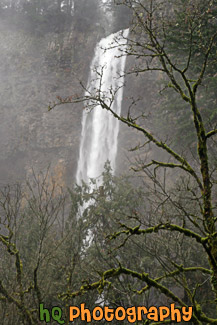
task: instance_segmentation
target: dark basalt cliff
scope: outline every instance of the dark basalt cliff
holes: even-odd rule
[[[27,176],[31,175],[33,168],[36,173],[45,170],[49,165],[59,182],[65,182],[68,186],[72,182],[76,167],[80,134],[82,109],[81,105],[65,105],[48,113],[48,103],[55,101],[56,96],[68,96],[82,91],[79,83],[79,79],[85,83],[88,76],[90,62],[92,58],[95,45],[100,36],[99,30],[89,33],[75,30],[71,27],[67,32],[59,33],[47,33],[43,36],[37,36],[20,29],[16,29],[2,21],[0,28],[1,53],[0,58],[0,87],[1,93],[0,116],[1,121],[0,136],[0,183],[7,183],[22,180]]]

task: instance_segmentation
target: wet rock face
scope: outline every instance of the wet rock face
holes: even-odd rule
[[[1,96],[0,107],[0,118],[1,122],[0,135],[0,183],[9,183],[22,180],[31,173],[32,168],[37,172],[42,171],[49,166],[55,175],[57,169],[63,181],[69,186],[72,181],[76,169],[80,134],[82,106],[65,105],[57,108],[48,113],[47,107],[49,103],[55,101],[56,96],[65,97],[82,91],[78,80],[85,82],[88,75],[89,67],[96,41],[96,34],[88,35],[78,32],[71,31],[61,34],[47,34],[43,37],[34,36],[19,30],[10,29],[1,22],[0,33],[1,52],[0,57],[0,92]]]
[[[77,166],[81,129],[82,104],[74,106],[70,105],[64,105],[48,112],[48,105],[56,100],[56,96],[65,97],[83,92],[81,88],[80,81],[86,86],[91,61],[93,57],[96,43],[103,37],[108,34],[108,24],[103,9],[97,21],[90,20],[92,28],[78,28],[80,21],[74,21],[70,27],[61,32],[49,32],[43,34],[28,28],[33,26],[29,20],[27,25],[18,14],[13,25],[13,19],[9,22],[6,18],[0,20],[0,99],[0,118],[1,122],[0,133],[0,185],[24,180],[27,176],[31,176],[33,169],[36,173],[46,170],[49,166],[52,173],[56,178],[57,170],[64,184],[70,187],[74,179]],[[121,26],[112,25],[112,29],[118,30]],[[114,21],[118,20],[115,15]]]

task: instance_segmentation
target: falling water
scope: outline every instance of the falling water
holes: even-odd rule
[[[81,184],[82,180],[88,183],[91,178],[98,178],[103,172],[105,162],[109,159],[113,173],[115,169],[115,162],[117,153],[119,126],[119,122],[110,112],[98,105],[91,110],[87,108],[84,110],[82,120],[82,128],[80,148],[76,180],[77,184]],[[96,47],[94,57],[91,64],[89,78],[85,95],[88,96],[91,94],[96,95],[100,88],[101,95],[105,100],[108,105],[112,99],[111,109],[119,115],[121,111],[121,107],[123,95],[123,90],[124,78],[123,74],[125,67],[126,56],[121,55],[123,50],[127,43],[128,29],[113,34],[101,40]],[[117,94],[113,97],[115,91]],[[87,104],[91,105],[91,101]],[[98,181],[100,184],[100,177]]]

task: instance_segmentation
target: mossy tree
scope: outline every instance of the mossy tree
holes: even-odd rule
[[[155,146],[165,154],[165,160],[153,159],[149,162],[141,160],[134,170],[145,174],[150,179],[148,183],[150,199],[154,208],[155,217],[149,218],[150,214],[136,216],[134,226],[124,222],[119,230],[111,236],[111,240],[123,239],[123,245],[139,236],[145,239],[152,234],[153,241],[166,232],[168,237],[175,233],[180,244],[186,242],[188,246],[192,246],[189,257],[181,263],[175,258],[177,251],[169,245],[165,246],[168,252],[172,251],[170,262],[162,261],[162,251],[156,251],[155,258],[164,266],[158,276],[154,276],[154,271],[139,270],[120,264],[104,271],[97,281],[83,286],[76,292],[66,293],[68,299],[92,290],[106,290],[107,286],[112,285],[114,279],[126,275],[141,281],[141,288],[135,292],[141,294],[153,289],[167,297],[170,302],[174,302],[181,307],[189,304],[193,306],[193,313],[191,321],[194,324],[217,324],[216,308],[217,304],[217,271],[216,194],[216,166],[212,154],[212,148],[216,146],[216,137],[217,131],[214,118],[207,124],[203,118],[209,110],[209,93],[203,93],[201,102],[202,87],[209,83],[210,78],[215,78],[216,56],[216,1],[208,1],[206,10],[204,12],[204,2],[199,0],[194,3],[188,0],[162,1],[123,0],[118,2],[128,7],[133,13],[133,20],[127,48],[122,48],[122,55],[127,55],[135,58],[135,68],[130,71],[131,74],[154,73],[162,78],[166,84],[183,103],[191,126],[190,132],[194,131],[195,137],[194,145],[196,154],[192,160],[188,155],[184,155],[182,148],[174,149],[170,141],[161,140],[155,130],[150,131],[149,126],[143,116],[138,117],[131,104],[127,116],[118,115],[112,109],[112,99],[109,103],[105,100],[113,90],[104,93],[99,89],[94,93],[77,98],[73,97],[61,99],[50,108],[67,103],[85,102],[92,107],[99,104],[114,115],[120,122],[139,132],[144,138],[144,145],[138,145],[135,149],[144,148],[147,144]],[[206,302],[201,299],[199,292],[204,283],[208,284],[208,297]],[[175,292],[175,288],[169,284],[168,278],[173,280],[177,285],[181,283],[184,291],[184,295]],[[163,177],[159,170],[164,170],[164,175],[175,170],[173,186],[170,178]],[[184,32],[178,35],[177,27],[181,23]],[[202,279],[204,274],[208,274],[205,283]],[[143,223],[146,218],[150,221]],[[156,85],[156,97],[158,92]],[[175,127],[168,124],[168,127]],[[176,49],[174,55],[174,45]]]
[[[1,255],[0,268],[1,272],[0,283],[0,307],[2,324],[39,324],[39,304],[43,303],[49,308],[57,304],[66,311],[66,303],[58,299],[58,293],[68,289],[72,290],[81,282],[82,267],[80,258],[83,247],[83,240],[86,236],[86,228],[82,219],[77,221],[75,211],[77,205],[78,197],[71,192],[70,196],[52,180],[51,174],[39,174],[23,185],[9,186],[0,189],[0,209],[1,213],[0,226],[0,245]]]

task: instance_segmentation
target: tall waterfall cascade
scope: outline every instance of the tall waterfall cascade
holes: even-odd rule
[[[110,162],[113,173],[115,171],[115,167],[118,145],[119,121],[108,111],[99,105],[94,107],[91,111],[90,107],[93,102],[89,101],[85,110],[84,108],[82,119],[82,127],[80,147],[76,179],[77,184],[81,185],[82,181],[89,183],[91,178],[98,178],[98,185],[100,185],[100,175],[102,174],[106,160]],[[85,96],[97,95],[100,88],[100,95],[109,106],[112,101],[111,109],[119,115],[121,112],[121,108],[123,96],[124,72],[125,68],[126,57],[122,52],[127,45],[127,37],[130,30],[127,29],[110,35],[99,42],[95,49],[95,54],[91,64],[89,77],[86,89]]]

